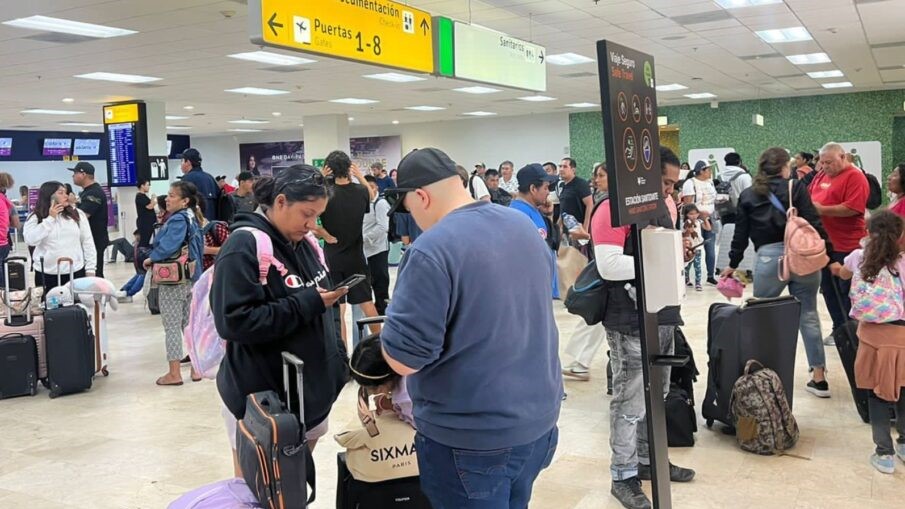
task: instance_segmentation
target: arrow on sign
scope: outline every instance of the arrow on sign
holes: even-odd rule
[[[422,19],[421,25],[420,25],[423,31],[423,35],[426,35],[430,28],[430,26],[426,19]]]
[[[544,56],[543,52],[540,52],[539,55],[539,63],[541,63],[541,65],[544,61]]]
[[[274,36],[278,35],[276,28],[283,28],[284,25],[275,21],[278,13],[273,13],[269,20],[267,24],[273,32]]]

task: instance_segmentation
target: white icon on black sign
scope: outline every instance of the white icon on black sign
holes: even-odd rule
[[[627,128],[624,133],[623,140],[623,158],[626,166],[629,171],[634,171],[637,163],[637,146],[635,133],[631,128]]]
[[[628,106],[626,97],[624,93],[620,92],[617,98],[617,106],[619,117],[623,122],[627,120],[628,116]]]
[[[645,129],[642,133],[641,142],[642,158],[644,167],[648,170],[651,168],[653,152],[652,142],[650,133]]]
[[[653,118],[653,114],[652,103],[650,97],[645,97],[644,104],[644,111],[645,119],[647,123],[652,123]]]
[[[414,14],[409,11],[403,11],[403,28],[404,32],[412,34],[414,33]]]
[[[635,122],[639,123],[641,119],[641,107],[640,100],[637,95],[634,95],[632,101],[632,115]]]

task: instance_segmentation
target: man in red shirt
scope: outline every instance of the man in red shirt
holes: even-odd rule
[[[865,217],[866,205],[870,192],[869,184],[863,172],[846,161],[844,148],[839,144],[830,142],[820,150],[820,166],[822,170],[814,179],[809,188],[811,198],[832,243],[835,252],[828,253],[832,261],[842,263],[847,255],[860,247],[860,241],[867,235]],[[846,323],[851,307],[849,296],[850,282],[833,276],[829,269],[825,268],[822,276],[821,289],[835,329]]]

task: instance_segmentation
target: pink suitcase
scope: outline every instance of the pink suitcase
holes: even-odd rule
[[[0,327],[0,336],[8,334],[20,334],[34,337],[37,345],[38,371],[38,378],[44,380],[47,376],[47,368],[44,324],[43,315],[32,316],[32,306],[25,304],[25,314],[14,316],[12,312],[13,306],[10,289],[6,283],[4,298],[6,309],[6,315]],[[10,257],[4,265],[4,281],[9,282],[9,263],[25,257]],[[25,295],[31,295],[32,291],[28,289]]]

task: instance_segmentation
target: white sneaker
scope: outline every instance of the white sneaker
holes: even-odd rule
[[[567,366],[562,371],[563,376],[574,379],[580,381],[588,381],[590,378],[589,370],[576,361]]]
[[[826,346],[835,346],[835,341],[833,336],[832,334],[823,339],[823,344]]]

